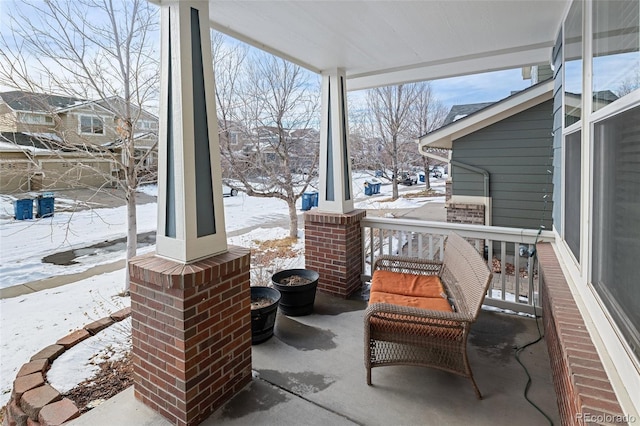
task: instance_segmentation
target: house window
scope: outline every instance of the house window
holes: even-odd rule
[[[565,241],[578,262],[580,261],[580,248],[581,198],[581,131],[578,131],[565,136],[565,188],[564,198],[565,212],[564,225]]]
[[[598,0],[593,3],[593,103],[594,112],[631,92],[640,88],[640,3],[636,0],[613,1]]]
[[[136,128],[139,130],[153,130],[158,128],[158,123],[154,121],[146,120],[138,120],[136,124]]]
[[[29,124],[53,124],[53,117],[48,115],[35,113],[26,113],[22,112],[18,114],[18,121],[22,123]]]
[[[80,133],[85,134],[104,134],[104,127],[102,119],[98,117],[94,116],[86,116],[82,115],[84,116],[80,116]]]
[[[237,145],[238,143],[238,134],[234,132],[229,132],[229,143],[232,145]]]
[[[582,80],[582,1],[574,1],[570,9],[564,25],[564,56],[565,60],[564,71],[564,102],[565,128],[581,120]]]
[[[640,285],[638,278],[638,262],[640,258],[640,227],[638,222],[640,215],[640,142],[640,105],[633,109],[603,121],[594,125],[594,141],[593,240],[592,277],[593,284],[635,355],[640,359]]]

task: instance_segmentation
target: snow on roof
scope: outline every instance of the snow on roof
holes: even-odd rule
[[[3,141],[0,141],[0,151],[9,152],[28,152],[33,154],[38,153],[49,153],[52,151],[47,149],[42,148],[38,148],[31,146],[27,146],[19,145],[15,143]]]
[[[21,132],[24,134],[28,136],[40,139],[47,139],[55,142],[60,143],[64,142],[62,138],[58,135],[54,133],[48,133],[28,132]]]

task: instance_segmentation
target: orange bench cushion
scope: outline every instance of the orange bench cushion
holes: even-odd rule
[[[440,297],[422,297],[401,295],[379,291],[371,291],[369,302],[370,304],[377,303],[386,303],[396,305],[425,309],[442,311],[453,312],[453,310],[447,299]]]
[[[383,270],[375,270],[372,279],[371,292],[381,292],[407,296],[434,298],[446,298],[446,293],[440,279],[437,275],[421,275],[401,273]]]

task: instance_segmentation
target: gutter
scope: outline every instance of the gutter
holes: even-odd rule
[[[440,156],[434,153],[423,150],[424,146],[419,146],[418,149],[420,154],[429,158],[431,158],[444,163],[448,163],[450,162],[450,158]],[[419,140],[417,140],[417,143],[419,143]],[[449,150],[450,154],[451,150]]]

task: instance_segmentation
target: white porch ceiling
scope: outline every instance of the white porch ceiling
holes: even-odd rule
[[[252,45],[280,56],[318,73],[335,68],[345,68],[348,81],[348,89],[353,90],[412,81],[429,80],[550,62],[550,53],[570,0],[508,0],[346,1],[209,0],[211,27]]]

